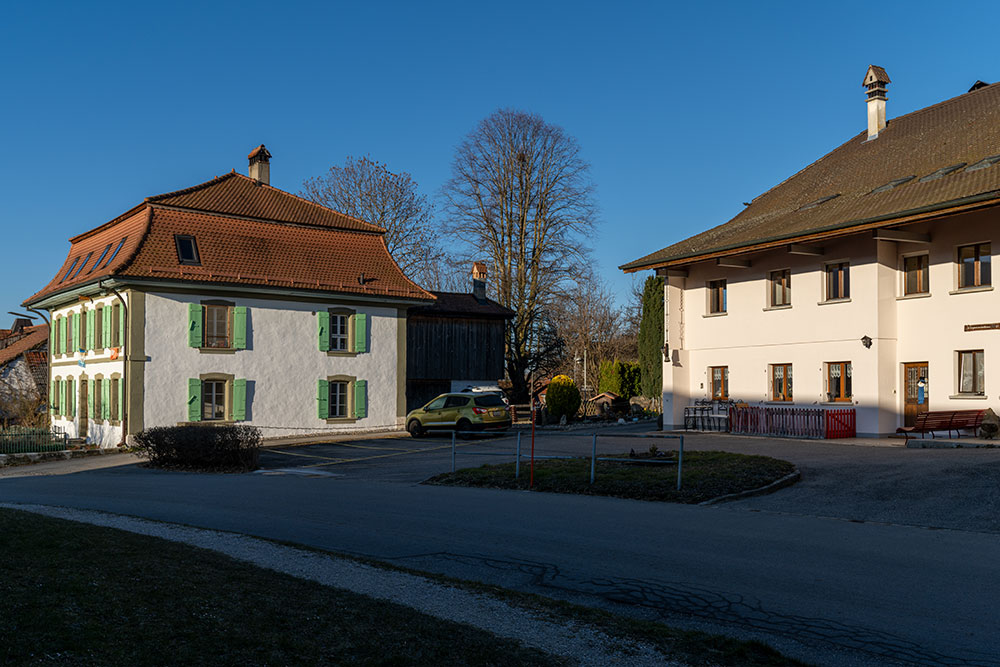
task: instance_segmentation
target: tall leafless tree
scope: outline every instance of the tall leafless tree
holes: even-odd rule
[[[488,257],[491,270],[490,290],[500,303],[516,312],[506,343],[506,365],[515,400],[526,399],[528,375],[537,364],[539,334],[548,310],[560,293],[573,283],[589,260],[585,236],[593,228],[596,212],[588,163],[583,159],[578,143],[561,128],[545,122],[539,115],[503,108],[481,121],[456,149],[451,178],[442,188],[452,237],[465,242],[468,258]]]
[[[439,236],[433,223],[433,208],[426,196],[419,193],[417,184],[408,172],[394,173],[385,165],[368,157],[355,158],[348,156],[343,166],[332,166],[326,174],[306,180],[300,196],[348,215],[386,228],[385,241],[391,255],[406,275],[426,288],[435,289],[445,288],[452,279],[446,257],[438,242]]]

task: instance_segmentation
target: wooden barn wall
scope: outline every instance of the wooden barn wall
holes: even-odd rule
[[[501,379],[504,375],[504,320],[461,318],[438,318],[412,317],[408,319],[407,334],[407,378],[411,380],[429,379],[452,380],[466,380]]]

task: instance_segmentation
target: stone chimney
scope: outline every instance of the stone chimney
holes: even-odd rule
[[[249,165],[249,177],[262,184],[269,185],[269,162],[271,155],[267,150],[262,143],[248,155]]]
[[[863,84],[866,88],[867,96],[868,140],[874,139],[886,126],[886,85],[891,82],[886,72],[881,66],[870,65],[866,73]]]
[[[480,303],[486,303],[486,297],[487,265],[483,262],[474,262],[472,268],[473,297]]]

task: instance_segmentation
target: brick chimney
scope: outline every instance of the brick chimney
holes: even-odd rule
[[[269,161],[272,156],[267,150],[262,143],[248,155],[249,165],[249,177],[262,184],[269,185]]]
[[[472,268],[473,297],[480,303],[486,303],[486,297],[487,265],[483,262],[474,262]]]
[[[886,126],[886,85],[891,82],[886,72],[881,66],[870,65],[866,73],[863,84],[866,88],[867,100],[868,132],[868,140],[874,139]]]

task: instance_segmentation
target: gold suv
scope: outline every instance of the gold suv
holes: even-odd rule
[[[508,429],[511,425],[511,418],[508,407],[502,396],[496,393],[450,393],[438,396],[422,407],[412,411],[407,415],[406,422],[408,432],[414,437],[419,437],[429,430],[437,429],[454,430],[467,433],[474,431]]]

